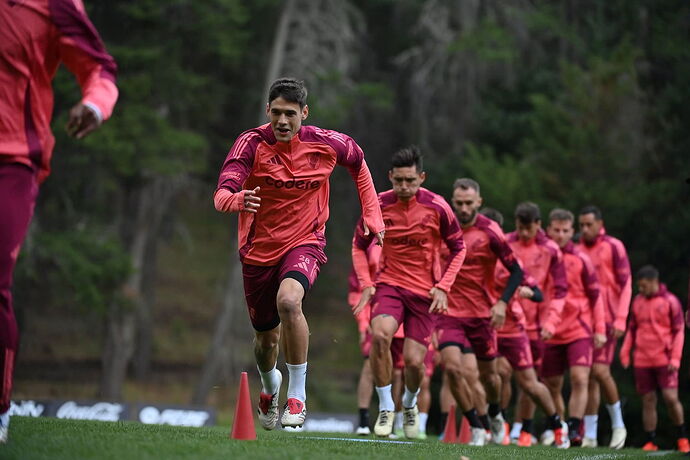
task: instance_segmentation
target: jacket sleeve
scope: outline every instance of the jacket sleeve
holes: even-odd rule
[[[684,339],[684,325],[682,308],[678,299],[669,293],[668,300],[670,305],[671,327],[672,340],[671,343],[671,350],[670,363],[679,369],[682,355]]]
[[[561,251],[556,249],[552,255],[549,269],[550,285],[552,290],[548,304],[545,313],[545,319],[542,323],[542,327],[553,334],[561,318],[561,314],[565,304],[565,299],[567,292],[567,279]]]
[[[99,34],[87,15],[81,0],[54,0],[49,3],[51,18],[59,33],[58,40],[59,57],[69,70],[76,76],[82,92],[82,103],[95,111],[100,121],[107,120],[111,115],[118,96],[116,81],[117,66],[112,56],[107,52]]]
[[[434,286],[448,293],[464,261],[466,254],[466,250],[460,226],[450,206],[444,200],[436,203],[440,206],[440,233],[450,253],[445,270],[440,280]]]
[[[216,209],[221,212],[238,212],[244,210],[244,198],[245,192],[242,188],[253,167],[256,148],[261,141],[261,137],[258,132],[251,130],[242,134],[238,137],[227,155],[220,172],[217,188],[214,194],[214,204]]]

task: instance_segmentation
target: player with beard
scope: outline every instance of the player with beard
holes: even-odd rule
[[[442,361],[448,375],[450,388],[458,401],[461,393],[463,373],[470,381],[475,373],[470,362],[463,354],[472,354],[476,355],[479,376],[484,386],[489,405],[488,412],[493,443],[501,444],[505,435],[505,421],[500,411],[501,383],[496,364],[497,353],[496,328],[501,327],[505,319],[507,304],[522,279],[522,271],[505,239],[502,230],[495,222],[478,213],[482,202],[479,183],[469,178],[456,179],[453,188],[452,204],[462,227],[467,249],[467,257],[451,289],[448,312],[443,315],[437,326]],[[500,299],[492,303],[489,293],[489,287],[493,282],[494,272],[498,259],[511,274]],[[470,388],[475,382],[469,381]]]
[[[353,261],[363,292],[355,313],[366,304],[373,295],[371,324],[373,337],[370,359],[379,401],[379,414],[374,430],[377,436],[388,437],[393,429],[394,404],[391,392],[391,379],[392,367],[390,346],[393,335],[400,325],[404,323],[405,339],[403,351],[405,364],[404,375],[404,392],[402,400],[404,415],[403,430],[407,438],[417,438],[419,434],[419,415],[417,397],[424,374],[424,362],[438,313],[447,310],[447,294],[466,255],[460,227],[451,209],[442,197],[421,187],[426,175],[422,168],[422,155],[415,146],[395,152],[389,174],[392,190],[379,194],[379,203],[387,227],[379,271],[375,280],[370,279],[365,252],[371,240],[371,235],[366,236],[363,225],[359,225],[353,243]],[[449,264],[442,270],[439,256],[442,244],[450,251]]]

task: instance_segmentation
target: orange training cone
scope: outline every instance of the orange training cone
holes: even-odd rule
[[[471,440],[471,431],[469,423],[466,417],[462,417],[461,425],[460,428],[460,432],[457,439],[457,443],[466,444]]]
[[[442,442],[445,443],[455,443],[457,437],[456,420],[455,409],[455,405],[451,405],[448,413]]]
[[[233,439],[244,440],[257,440],[252,407],[250,400],[247,372],[242,372],[241,377],[232,429],[230,437]]]

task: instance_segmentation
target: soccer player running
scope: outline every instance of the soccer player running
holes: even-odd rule
[[[540,208],[533,202],[522,202],[516,207],[515,214],[516,231],[509,233],[507,239],[513,251],[544,296],[544,302],[537,303],[524,297],[519,300],[523,310],[535,373],[540,376],[543,359],[544,341],[552,337],[559,322],[567,291],[567,280],[561,252],[557,244],[549,239],[541,227]],[[517,405],[517,417],[522,423],[518,442],[519,446],[529,446],[532,442],[532,421],[536,407],[532,398],[525,397],[526,392],[522,391],[518,394]],[[555,431],[554,423],[549,423],[549,427]],[[561,444],[568,441],[561,436]],[[546,415],[551,417],[550,406]]]
[[[572,240],[574,232],[574,215],[569,211],[562,209],[555,209],[550,212],[547,234],[561,249],[568,282],[568,290],[560,322],[554,334],[546,343],[542,371],[542,376],[550,390],[559,412],[563,417],[565,409],[562,393],[564,371],[569,368],[571,391],[568,406],[568,435],[572,446],[580,446],[582,442],[581,425],[587,401],[587,391],[592,360],[593,349],[602,347],[606,342],[603,302],[599,292],[599,284],[595,269],[589,257],[576,247]]]
[[[629,261],[626,250],[622,242],[606,233],[601,211],[596,206],[585,206],[578,215],[581,238],[576,246],[589,256],[596,270],[600,285],[600,292],[604,305],[607,341],[603,347],[593,351],[593,362],[588,390],[588,400],[584,420],[585,436],[582,443],[583,447],[597,447],[598,415],[600,400],[600,387],[607,404],[607,409],[611,420],[612,434],[609,447],[619,449],[624,446],[627,434],[623,419],[618,389],[610,371],[610,367],[614,357],[616,342],[625,332],[626,323],[632,295],[632,284]]]
[[[655,440],[657,420],[656,404],[658,399],[655,391],[659,390],[667,407],[669,415],[677,431],[677,449],[685,453],[690,452],[690,445],[684,420],[683,408],[678,396],[678,375],[684,340],[684,327],[682,307],[677,297],[668,291],[665,285],[659,281],[659,272],[655,267],[648,265],[641,268],[637,274],[637,283],[639,294],[634,298],[628,324],[628,328],[620,352],[620,360],[624,368],[628,368],[630,364],[630,352],[633,348],[633,365],[636,390],[641,395],[643,404],[642,413],[643,426],[647,439],[642,450],[651,451],[659,450]]]
[[[479,184],[471,178],[456,179],[453,188],[452,203],[461,226],[467,250],[466,259],[451,289],[449,296],[449,308],[437,325],[442,361],[448,374],[451,389],[458,400],[462,386],[460,381],[464,372],[471,381],[474,373],[463,353],[472,353],[476,355],[480,379],[484,385],[489,406],[488,410],[491,439],[501,445],[505,435],[505,421],[500,411],[501,383],[496,364],[497,352],[496,328],[500,328],[505,320],[507,304],[522,280],[522,271],[505,239],[504,235],[497,223],[478,213],[482,203]],[[495,268],[498,259],[511,274],[499,300],[492,302],[488,287],[493,283]]]
[[[302,310],[303,298],[315,281],[321,265],[326,262],[324,229],[329,215],[329,178],[335,166],[340,165],[348,169],[356,184],[362,208],[364,233],[376,238],[382,243],[384,227],[373,183],[361,149],[350,137],[341,133],[301,124],[308,117],[307,90],[302,81],[289,78],[281,78],[273,82],[269,90],[266,112],[269,123],[244,132],[235,141],[222,167],[214,199],[216,210],[223,212],[239,212],[238,244],[243,273],[245,293],[250,319],[255,331],[255,356],[263,388],[260,394],[258,414],[262,427],[269,430],[276,426],[278,419],[278,397],[283,375],[276,368],[278,345],[282,337],[289,376],[287,399],[281,421],[282,426],[302,426],[306,416],[306,394],[305,387],[309,333],[308,325]]]
[[[393,189],[379,195],[380,208],[387,226],[379,273],[374,283],[366,269],[365,251],[373,236],[367,235],[363,226],[359,225],[353,244],[353,258],[363,291],[360,302],[355,311],[363,307],[373,295],[371,324],[373,337],[370,359],[379,401],[379,414],[374,429],[376,436],[386,437],[390,435],[394,421],[394,404],[391,392],[391,379],[392,367],[390,345],[393,336],[400,324],[404,324],[405,336],[403,352],[405,364],[403,404],[404,418],[403,428],[406,438],[417,438],[419,433],[419,415],[417,397],[424,373],[424,361],[435,325],[437,313],[447,310],[447,294],[466,255],[460,227],[450,207],[442,197],[421,187],[426,175],[422,168],[422,157],[419,149],[413,146],[396,152],[392,158],[392,167],[388,174]],[[441,271],[439,252],[442,244],[446,244],[450,252],[449,264]]]
[[[51,82],[61,61],[76,76],[81,88],[82,100],[70,110],[67,130],[70,135],[80,139],[97,129],[111,114],[118,95],[115,61],[107,52],[97,31],[87,16],[81,0],[37,0],[31,1],[0,1],[0,366],[3,383],[0,387],[0,443],[7,442],[8,434],[10,401],[19,336],[11,295],[13,271],[33,214],[39,187],[50,173],[50,161],[55,141],[50,126],[53,109],[53,94]]]

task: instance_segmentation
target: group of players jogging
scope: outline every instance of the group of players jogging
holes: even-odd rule
[[[325,261],[325,223],[328,219],[329,177],[336,164],[347,168],[357,186],[362,212],[352,243],[351,307],[361,323],[362,351],[366,358],[359,389],[361,433],[369,433],[368,409],[373,385],[380,406],[373,434],[386,438],[393,434],[398,403],[404,437],[414,439],[424,434],[429,404],[428,385],[435,358],[443,368],[445,387],[471,426],[471,444],[504,443],[509,438],[505,416],[513,376],[519,389],[513,433],[520,447],[534,442],[532,422],[537,405],[545,413],[548,428],[542,439],[560,448],[597,445],[597,416],[602,391],[613,427],[609,447],[622,448],[627,438],[618,391],[610,372],[617,340],[625,335],[620,359],[627,367],[632,348],[636,384],[645,404],[644,427],[650,439],[644,448],[655,449],[656,391],[659,387],[678,431],[678,450],[689,450],[676,386],[685,327],[679,302],[660,282],[657,270],[647,265],[638,271],[639,293],[630,309],[633,282],[624,244],[605,233],[601,212],[595,206],[584,207],[577,217],[565,209],[553,209],[543,230],[539,206],[530,202],[520,203],[515,210],[515,232],[503,234],[501,214],[483,206],[479,183],[469,178],[455,180],[450,207],[445,198],[422,187],[425,177],[420,150],[413,146],[394,153],[388,175],[392,188],[377,195],[361,149],[348,135],[301,124],[308,117],[307,91],[301,81],[283,78],[270,87],[266,110],[269,123],[239,135],[223,164],[213,202],[220,212],[240,212],[238,239],[248,311],[255,333],[255,355],[262,384],[257,417],[264,428],[303,426],[306,415],[306,384],[309,329],[301,304]],[[283,376],[276,366],[279,344],[283,348],[289,375],[287,397],[281,417],[278,403]],[[562,392],[564,371],[569,370],[571,390],[566,413]],[[576,225],[581,233],[579,244],[572,241]]]

